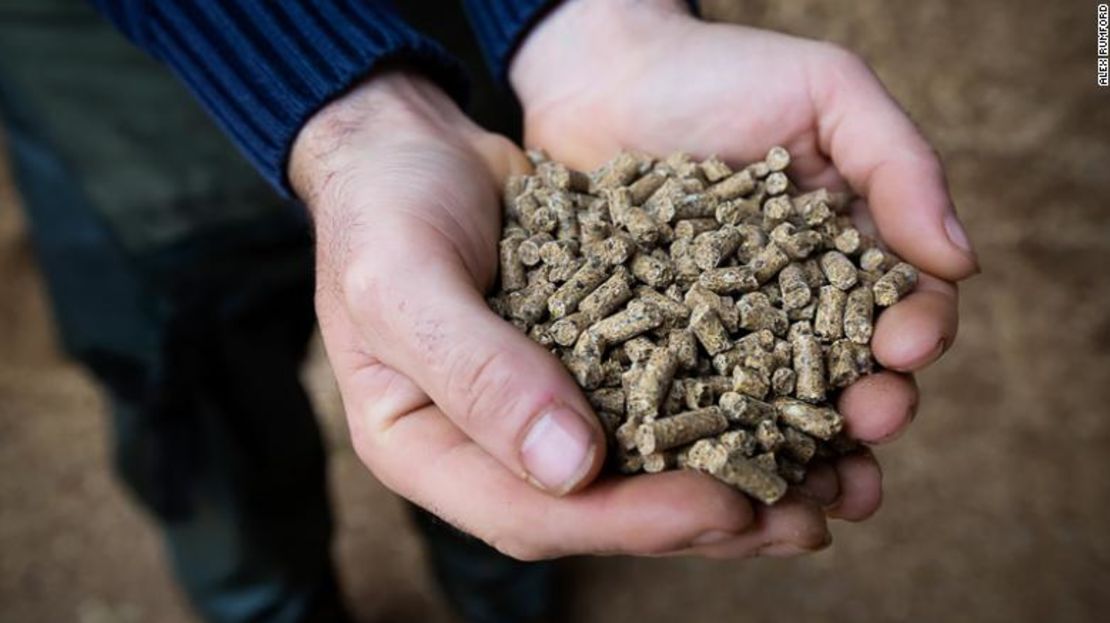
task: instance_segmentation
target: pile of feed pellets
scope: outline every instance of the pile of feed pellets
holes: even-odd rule
[[[916,286],[918,272],[854,227],[847,213],[850,196],[823,190],[801,193],[785,173],[792,157],[783,147],[774,147],[760,160],[736,170],[714,156],[700,162],[681,152],[661,160],[626,151],[588,175],[547,158],[541,151],[530,152],[535,174],[510,178],[505,189],[499,280],[488,302],[494,310],[560,359],[585,392],[608,434],[613,468],[628,474],[682,468],[704,471],[768,505],[780,500],[790,485],[804,481],[808,463],[841,455],[856,449],[834,404],[839,391],[877,368],[869,346],[877,313],[909,293]]]

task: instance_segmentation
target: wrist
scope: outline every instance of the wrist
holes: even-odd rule
[[[510,83],[525,109],[592,86],[605,79],[605,71],[617,59],[624,65],[646,62],[638,53],[654,35],[669,24],[691,22],[690,5],[684,0],[564,0],[535,25],[518,49],[509,66]]]
[[[347,93],[323,107],[302,127],[293,143],[287,168],[290,184],[296,194],[314,214],[317,210],[318,199],[327,186],[342,179],[345,173],[354,171],[377,155],[407,142],[425,140],[470,140],[480,131],[442,90],[418,74],[408,73],[400,69],[391,69],[376,74]]]

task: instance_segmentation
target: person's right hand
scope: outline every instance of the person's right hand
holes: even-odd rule
[[[476,128],[441,92],[422,80],[399,73],[380,74],[316,114],[302,130],[294,146],[289,169],[291,183],[313,214],[317,239],[317,309],[326,348],[342,394],[354,446],[361,459],[386,486],[509,555],[527,560],[582,553],[665,554],[703,543],[737,538],[749,542],[748,552],[787,553],[817,548],[827,542],[827,528],[808,521],[801,500],[783,502],[774,522],[758,522],[746,497],[704,475],[681,471],[633,478],[607,478],[586,487],[597,475],[605,454],[603,433],[582,393],[556,358],[487,308],[482,294],[494,280],[500,225],[499,191],[507,174],[526,171],[528,163],[509,141]]]

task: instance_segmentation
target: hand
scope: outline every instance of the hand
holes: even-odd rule
[[[827,532],[806,526],[752,527],[752,511],[745,499],[712,480],[688,473],[672,473],[649,478],[609,479],[582,490],[597,474],[604,456],[604,436],[586,400],[558,360],[487,308],[482,294],[494,279],[500,226],[499,192],[506,175],[529,167],[520,153],[508,140],[480,131],[433,86],[401,73],[380,74],[315,115],[297,137],[289,166],[290,182],[313,214],[317,240],[317,309],[324,340],[345,405],[353,444],[360,458],[386,486],[512,556],[531,559],[578,553],[618,552],[652,554],[682,550],[694,544],[743,532],[752,547],[789,542],[800,548],[823,544]]]
[[[759,160],[771,145],[785,145],[795,157],[789,173],[803,187],[850,188],[863,198],[855,215],[863,228],[874,227],[893,250],[925,271],[917,291],[881,315],[873,341],[874,355],[889,371],[866,377],[843,392],[839,404],[850,434],[866,442],[883,442],[895,436],[911,421],[919,398],[911,373],[933,362],[953,341],[957,329],[956,281],[977,272],[976,258],[954,212],[937,155],[859,57],[832,45],[734,25],[704,23],[691,17],[677,0],[567,0],[536,26],[513,60],[509,76],[524,107],[526,143],[546,149],[554,158],[588,170],[625,148],[663,155],[678,150],[704,157],[714,153],[735,164]],[[881,478],[877,463],[868,455],[848,458],[810,475],[807,486],[839,499],[828,515],[856,521],[870,516],[881,503]],[[817,532],[826,519],[817,505],[800,503],[758,510],[757,519],[766,528],[788,520]],[[741,539],[694,551],[726,555],[750,554],[750,542]]]

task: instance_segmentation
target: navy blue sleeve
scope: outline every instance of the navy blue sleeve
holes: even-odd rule
[[[516,49],[527,33],[548,11],[558,4],[560,0],[463,0],[464,4],[487,63],[496,80],[503,83],[507,81],[508,66]],[[698,0],[686,0],[692,12],[698,13]]]
[[[93,4],[139,46],[171,67],[271,184],[289,195],[285,166],[297,132],[317,110],[345,91],[382,61],[401,60],[428,75],[459,101],[465,98],[466,84],[462,68],[443,48],[402,21],[387,0],[237,0],[231,3],[200,0],[92,0]]]

